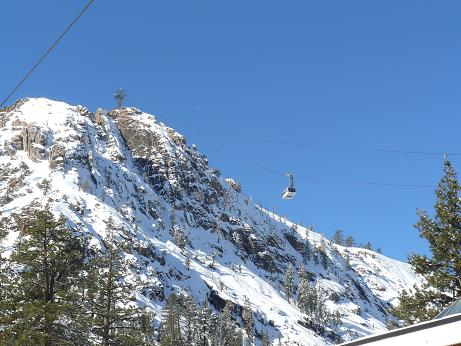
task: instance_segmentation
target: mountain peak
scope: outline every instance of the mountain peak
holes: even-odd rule
[[[185,291],[199,301],[208,300],[218,312],[227,300],[241,307],[249,297],[256,318],[255,328],[258,336],[267,329],[272,340],[280,337],[294,345],[319,345],[361,336],[385,329],[385,321],[394,317],[386,310],[400,291],[419,281],[408,265],[362,249],[348,248],[333,244],[318,233],[295,224],[256,205],[241,190],[235,179],[221,177],[219,171],[210,167],[205,156],[188,145],[185,138],[150,115],[135,108],[90,111],[85,108],[43,98],[30,98],[17,101],[13,106],[0,111],[0,214],[5,225],[14,225],[14,214],[48,204],[55,214],[63,214],[71,225],[85,231],[96,245],[106,236],[106,221],[111,218],[116,226],[118,240],[123,240],[125,253],[133,262],[133,277],[138,281],[140,301],[157,312],[157,322],[166,299],[172,292]],[[299,309],[295,298],[299,277],[294,273],[293,299],[289,302],[282,287],[285,274],[290,265],[297,270],[303,265],[311,283],[324,292],[325,308],[329,314],[337,314],[342,324],[334,326],[326,322],[320,330],[314,318]],[[17,235],[12,230],[2,242],[5,247],[11,247]]]

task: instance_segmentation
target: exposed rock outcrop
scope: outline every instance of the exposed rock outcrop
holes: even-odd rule
[[[26,151],[30,159],[35,160],[41,160],[45,159],[46,149],[47,136],[42,132],[40,128],[32,125],[27,125],[23,127],[21,132],[21,136],[23,140],[23,150]]]

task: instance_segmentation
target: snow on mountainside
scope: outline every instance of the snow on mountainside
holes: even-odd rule
[[[187,146],[185,138],[150,115],[133,108],[93,113],[84,108],[42,98],[18,100],[13,106],[0,111],[0,219],[6,220],[21,210],[38,208],[48,203],[56,214],[64,214],[71,224],[90,233],[96,243],[105,235],[105,221],[111,217],[118,226],[118,237],[132,244],[132,250],[126,254],[133,262],[133,278],[138,281],[138,300],[157,311],[157,319],[168,295],[174,291],[187,290],[199,301],[208,299],[216,311],[220,311],[227,300],[235,303],[234,316],[241,323],[241,309],[247,296],[250,300],[255,318],[255,330],[257,337],[267,330],[274,345],[279,338],[288,345],[322,345],[332,343],[340,336],[346,340],[385,330],[385,320],[394,318],[385,311],[389,304],[393,303],[399,291],[413,285],[418,279],[407,265],[368,250],[338,246],[313,231],[292,223],[258,206],[240,190],[240,186],[234,180],[222,178],[218,170],[209,167],[206,157],[193,146]],[[311,281],[325,290],[327,310],[342,321],[338,326],[322,328],[301,313],[294,302],[288,303],[284,293],[283,279],[290,263],[295,269],[295,287],[298,280],[296,271],[303,263]],[[4,240],[7,249],[14,241],[17,234],[11,231]],[[185,265],[186,258],[190,258],[190,269]],[[46,179],[50,182],[49,186],[42,183]]]

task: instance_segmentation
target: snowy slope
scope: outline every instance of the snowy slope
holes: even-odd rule
[[[385,330],[385,320],[393,317],[386,312],[387,305],[394,302],[399,291],[412,285],[418,280],[408,265],[364,249],[348,248],[333,244],[321,235],[273,214],[257,205],[242,192],[235,180],[222,178],[218,170],[209,167],[207,159],[193,146],[187,145],[185,138],[150,115],[133,108],[119,110],[90,112],[82,107],[40,98],[20,100],[14,105],[0,112],[0,214],[1,222],[14,222],[13,215],[21,210],[37,208],[48,203],[56,214],[64,214],[73,226],[82,228],[93,236],[95,244],[105,235],[105,222],[110,216],[118,226],[118,237],[129,242],[132,249],[127,255],[133,262],[133,279],[138,282],[140,302],[150,306],[159,313],[168,295],[173,291],[188,290],[199,302],[208,299],[218,312],[227,300],[236,303],[235,316],[238,322],[245,297],[251,301],[255,318],[256,336],[267,330],[274,344],[279,338],[288,345],[322,345],[334,342],[335,335],[347,340]],[[329,327],[319,333],[293,303],[288,303],[283,291],[283,278],[290,262],[296,270],[303,264],[315,282],[329,293],[325,303],[332,314],[339,313],[342,324],[336,328]],[[3,245],[9,248],[17,235],[10,231]],[[177,233],[185,235],[185,247],[180,249]],[[324,265],[318,261],[320,251],[326,256]],[[314,255],[306,259],[306,245]],[[190,269],[186,268],[186,256],[191,260]]]

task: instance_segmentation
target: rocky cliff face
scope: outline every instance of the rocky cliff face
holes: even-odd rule
[[[7,227],[15,222],[14,215],[25,209],[32,210],[49,203],[56,214],[64,214],[72,225],[88,232],[97,243],[105,234],[105,219],[112,218],[116,224],[118,238],[131,246],[124,251],[132,261],[133,278],[138,282],[139,299],[156,311],[158,319],[166,297],[174,291],[185,290],[201,302],[207,298],[218,312],[227,300],[235,303],[234,317],[240,322],[239,311],[246,296],[250,298],[256,322],[256,336],[267,330],[273,341],[279,338],[291,345],[321,345],[341,338],[348,339],[385,329],[385,320],[391,318],[386,309],[400,290],[413,284],[417,279],[408,266],[370,251],[334,245],[319,234],[281,218],[256,205],[243,193],[235,180],[221,177],[219,171],[209,167],[206,157],[193,146],[187,145],[185,138],[150,115],[133,108],[108,111],[99,110],[93,113],[82,107],[44,99],[24,99],[0,112],[0,218]],[[327,309],[341,320],[340,326],[327,326],[320,331],[309,317],[300,312],[296,305],[288,302],[283,292],[283,278],[289,265],[298,268],[304,264],[311,281],[324,289]],[[12,231],[2,242],[8,248],[16,237]]]

